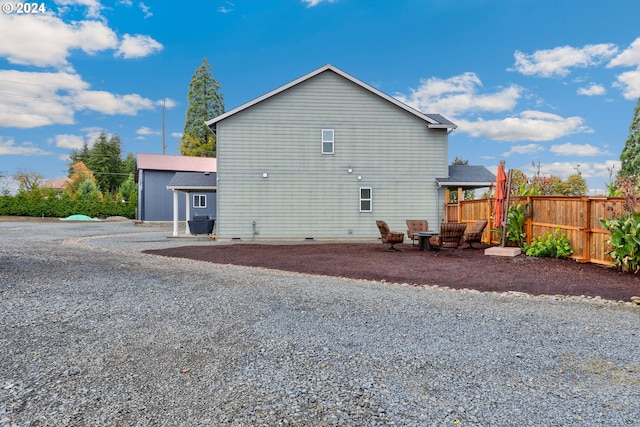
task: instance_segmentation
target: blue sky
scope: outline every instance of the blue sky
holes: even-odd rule
[[[147,1],[51,0],[39,3],[38,13],[19,14],[16,2],[5,1],[0,17],[0,172],[9,177],[19,171],[39,173],[47,179],[66,176],[68,154],[86,139],[92,142],[100,131],[120,135],[125,153],[162,153],[162,103],[165,107],[167,154],[177,154],[187,106],[188,83],[204,56],[208,58],[229,110],[329,63],[426,113],[441,113],[459,126],[449,138],[450,161],[457,156],[495,171],[500,158],[531,176],[533,162],[540,163],[543,174],[565,177],[579,169],[593,192],[602,191],[609,180],[609,170],[616,170],[640,92],[640,2],[633,0],[504,0],[277,0],[215,0]],[[12,187],[6,178],[0,187]]]

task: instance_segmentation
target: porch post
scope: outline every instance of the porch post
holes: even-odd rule
[[[173,192],[173,235],[174,237],[178,237],[178,218],[179,210],[178,195],[178,191],[174,189]]]
[[[185,234],[190,234],[190,231],[188,221],[190,217],[190,193],[186,191],[186,210],[185,229]]]
[[[464,193],[462,187],[458,187],[458,196],[457,200],[458,204],[457,213],[457,222],[462,222],[462,202],[464,198]]]

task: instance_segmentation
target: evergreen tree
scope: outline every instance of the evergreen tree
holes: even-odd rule
[[[123,163],[123,170],[124,176],[128,177],[129,174],[135,174],[136,165],[136,161],[134,156],[132,153],[128,153],[128,154]]]
[[[634,113],[632,122],[630,128],[630,133],[620,156],[621,164],[621,168],[618,173],[618,176],[623,179],[630,177],[640,177],[640,99],[639,97]]]
[[[457,156],[456,156],[454,160],[452,161],[452,165],[469,165],[469,164],[468,160],[463,159]]]
[[[107,139],[106,133],[102,132],[96,140],[93,146],[90,159],[87,163],[88,168],[93,171],[98,186],[101,190],[114,194],[120,185],[126,178],[123,172],[123,162],[121,158],[121,141],[119,135],[114,135]]]
[[[78,150],[72,149],[69,159],[68,177],[71,177],[74,172],[74,164],[81,162],[86,165],[89,160],[91,153],[89,147],[88,141],[85,137],[82,147]]]
[[[137,185],[134,180],[134,175],[132,172],[128,177],[122,184],[119,191],[121,196],[126,202],[130,202],[137,194]]]
[[[102,131],[90,148],[87,139],[80,150],[72,150],[69,159],[70,162],[68,176],[72,177],[75,172],[74,167],[77,163],[83,163],[86,167],[95,177],[95,183],[101,190],[114,194],[127,177],[129,173],[135,171],[135,160],[131,152],[124,161],[121,158],[122,152],[120,136],[114,135],[108,138],[106,132]]]
[[[201,64],[195,71],[189,86],[188,97],[188,104],[182,140],[180,146],[180,154],[192,156],[205,156],[214,157],[216,153],[215,136],[206,125],[205,122],[225,112],[223,96],[220,92],[220,84],[214,79],[211,67],[205,56]]]
[[[98,188],[94,182],[90,179],[86,179],[86,180],[80,183],[77,194],[76,195],[76,199],[80,200],[93,201],[98,201],[102,199],[102,196]]]

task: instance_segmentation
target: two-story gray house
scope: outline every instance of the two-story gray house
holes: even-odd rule
[[[444,193],[436,178],[448,176],[448,133],[457,126],[440,115],[422,113],[331,65],[326,65],[268,93],[208,121],[217,138],[217,235],[219,239],[286,238],[369,238],[379,236],[375,220],[386,220],[392,229],[405,230],[405,219],[426,219],[434,225],[439,223]]]

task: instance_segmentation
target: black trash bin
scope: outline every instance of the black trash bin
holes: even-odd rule
[[[212,234],[215,222],[215,219],[213,219],[209,216],[205,215],[195,215],[192,221],[188,221],[189,228],[191,235],[204,234]]]

